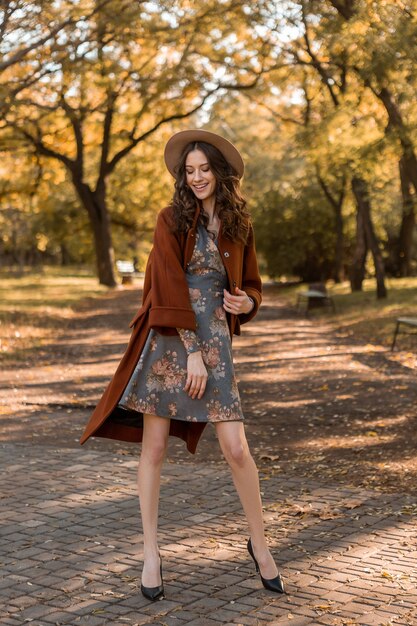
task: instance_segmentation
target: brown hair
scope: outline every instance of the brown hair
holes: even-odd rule
[[[240,181],[236,171],[217,148],[207,142],[192,142],[185,147],[176,169],[175,191],[172,202],[174,222],[176,230],[180,232],[185,232],[191,227],[196,207],[198,201],[193,192],[187,185],[185,165],[188,154],[196,149],[203,152],[207,158],[211,170],[216,179],[216,205],[218,214],[222,224],[222,234],[231,240],[246,243],[248,236],[250,224],[250,215],[246,209],[246,202],[240,191]],[[208,223],[208,217],[203,211],[200,216],[206,227]]]

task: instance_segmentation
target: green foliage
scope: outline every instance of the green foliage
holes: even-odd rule
[[[268,191],[260,201],[256,216],[257,248],[265,258],[268,274],[274,277],[287,276],[299,276],[305,281],[312,281],[329,278],[333,261],[335,241],[333,217],[329,208],[318,190],[305,185],[296,195],[285,194],[276,190]]]
[[[4,63],[0,65],[0,103],[3,114],[0,130],[1,167],[0,174],[0,254],[8,259],[38,258],[93,263],[94,240],[89,219],[73,183],[78,179],[93,193],[102,188],[109,214],[116,259],[138,257],[142,268],[149,248],[156,212],[170,200],[173,183],[163,164],[163,147],[170,133],[188,126],[204,126],[227,136],[241,149],[246,162],[244,186],[256,222],[258,247],[269,271],[274,275],[289,274],[315,280],[329,275],[335,259],[335,200],[342,198],[344,266],[348,268],[355,241],[356,209],[349,182],[353,174],[363,177],[370,189],[373,223],[386,257],[393,254],[401,224],[403,208],[397,168],[405,136],[413,149],[417,130],[416,88],[415,1],[396,2],[363,0],[347,3],[297,0],[248,2],[168,0],[140,3],[115,0],[46,2],[39,0],[23,3],[10,0],[0,39]],[[388,88],[405,122],[402,133],[388,124],[387,112],[377,93],[382,87]],[[210,91],[211,95],[195,117],[181,117],[201,105]],[[352,7],[346,14],[339,8]]]

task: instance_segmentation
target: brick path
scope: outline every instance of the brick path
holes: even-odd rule
[[[263,589],[246,549],[246,524],[227,468],[221,460],[212,427],[208,427],[195,457],[188,455],[182,442],[170,441],[169,460],[164,466],[161,499],[160,542],[167,599],[152,604],[140,595],[141,537],[135,482],[137,446],[95,439],[80,449],[78,440],[88,416],[113,371],[129,335],[128,323],[137,305],[138,293],[125,291],[87,304],[79,310],[80,323],[63,332],[45,353],[28,354],[24,369],[16,366],[0,371],[0,461],[3,480],[0,501],[0,624],[48,626],[57,624],[130,626],[139,625],[173,626],[258,625],[286,626],[362,624],[372,626],[417,625],[417,572],[416,496],[396,493],[400,469],[403,490],[415,495],[415,478],[408,465],[415,456],[414,424],[416,391],[415,373],[358,344],[334,338],[324,324],[313,324],[286,311],[276,317],[277,299],[268,298],[257,319],[234,344],[251,448],[259,466],[269,541],[287,584],[288,596],[278,596]],[[390,494],[376,488],[380,474],[389,476]]]
[[[52,624],[133,626],[150,624],[161,626],[271,625],[344,624],[383,625],[417,624],[415,501],[410,497],[354,488],[344,488],[323,482],[278,474],[261,476],[269,540],[288,586],[288,596],[277,596],[263,589],[245,548],[247,528],[226,466],[218,466],[165,463],[161,497],[160,541],[167,599],[151,604],[140,594],[141,540],[135,483],[136,459],[106,450],[76,449],[6,443],[1,446],[1,466],[4,488],[0,502],[1,542],[0,623],[5,626],[27,624],[47,626]]]

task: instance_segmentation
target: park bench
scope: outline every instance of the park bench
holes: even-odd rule
[[[297,311],[300,311],[303,307],[307,316],[308,316],[309,311],[315,308],[330,307],[334,313],[335,311],[334,299],[328,294],[327,289],[323,283],[313,283],[308,286],[308,289],[299,293],[297,300]]]
[[[118,272],[122,279],[122,284],[128,284],[132,283],[133,277],[141,276],[142,274],[136,270],[135,271],[134,263],[130,261],[125,261],[119,260],[115,262]]]
[[[400,329],[402,325],[406,327],[417,328],[417,318],[400,317],[402,318],[397,318],[396,323],[393,340],[391,348],[391,351],[393,351],[396,343],[397,335],[401,332],[405,334],[417,334],[416,332],[406,332],[405,330],[401,331]]]

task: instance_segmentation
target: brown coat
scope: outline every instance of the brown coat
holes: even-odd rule
[[[126,441],[141,441],[143,430],[136,426],[123,424],[114,419],[115,409],[136,366],[151,327],[163,334],[177,334],[176,328],[196,330],[196,317],[191,305],[185,273],[185,269],[191,258],[195,242],[196,223],[199,215],[199,208],[195,213],[193,225],[186,234],[175,233],[171,225],[172,207],[167,207],[159,213],[155,230],[153,246],[146,268],[144,283],[142,305],[130,323],[133,330],[126,350],[113,377],[90,418],[81,439],[81,445],[91,436],[104,437]],[[228,277],[229,291],[233,293],[236,286],[244,290],[256,303],[250,314],[227,315],[230,334],[240,334],[240,324],[248,321],[255,316],[261,302],[261,284],[252,229],[246,245],[226,239],[219,232],[218,245]],[[205,427],[205,423],[189,422],[171,419],[170,434],[182,438],[186,443],[188,450],[194,454],[199,439]]]

